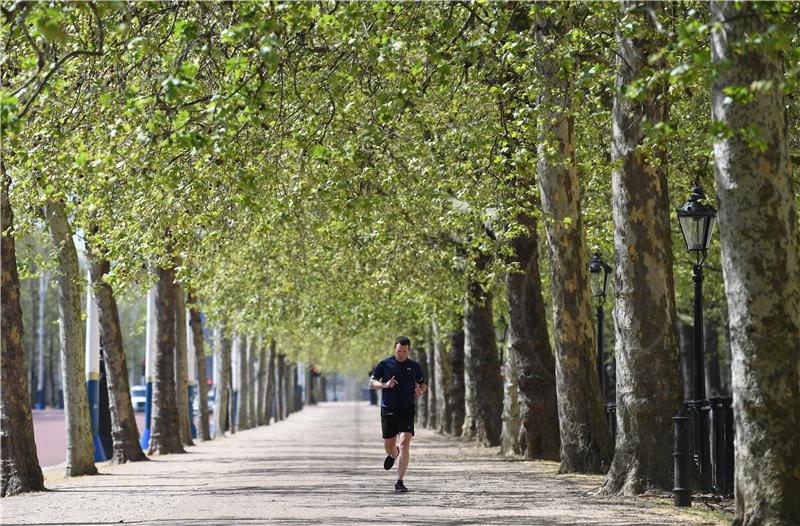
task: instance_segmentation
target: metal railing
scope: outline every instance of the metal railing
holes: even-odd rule
[[[688,506],[691,502],[691,490],[689,482],[692,478],[690,472],[693,468],[699,473],[701,484],[700,490],[709,490],[722,497],[732,497],[734,487],[734,433],[732,403],[732,398],[725,396],[714,396],[707,400],[687,402],[683,411],[673,419],[675,437],[674,462],[674,501],[676,506]]]

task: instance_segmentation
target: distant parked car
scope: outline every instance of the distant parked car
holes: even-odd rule
[[[136,385],[131,388],[131,399],[133,407],[136,412],[144,412],[146,403],[146,386],[142,385]]]

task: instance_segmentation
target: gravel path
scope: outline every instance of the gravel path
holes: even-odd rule
[[[364,403],[340,402],[308,407],[285,421],[187,448],[188,454],[156,457],[150,462],[113,466],[101,463],[99,476],[64,479],[60,468],[46,472],[48,492],[18,496],[0,500],[0,522],[5,525],[30,524],[124,524],[193,525],[282,523],[287,524],[508,524],[533,525],[597,524],[614,525],[641,524],[717,524],[708,514],[672,508],[661,498],[601,498],[592,496],[602,478],[594,476],[558,476],[556,463],[507,460],[495,449],[479,448],[465,442],[420,429],[412,444],[412,459],[406,478],[409,494],[394,495],[395,470],[386,473],[382,468],[383,453],[377,409]]]

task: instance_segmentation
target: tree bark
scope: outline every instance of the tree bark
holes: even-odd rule
[[[476,435],[476,375],[472,357],[472,348],[468,340],[467,320],[471,315],[471,308],[467,300],[465,300],[464,315],[464,369],[463,381],[464,389],[464,398],[463,423],[461,431],[459,435],[468,439],[474,439]]]
[[[231,367],[231,360],[230,356],[231,348],[231,342],[225,329],[219,329],[218,336],[214,352],[216,353],[215,369],[214,373],[215,393],[214,422],[213,438],[219,438],[224,436],[226,424],[228,417],[229,380]]]
[[[29,280],[29,288],[32,308],[31,325],[31,333],[27,364],[26,363],[30,403],[34,404],[36,399],[37,373],[37,355],[36,336],[38,332],[38,318],[36,314],[39,309],[39,293],[35,280]],[[35,265],[31,263],[31,272],[35,273]]]
[[[286,416],[286,410],[285,387],[286,380],[285,375],[285,357],[281,352],[277,355],[276,374],[277,372],[276,384],[276,421],[282,421]]]
[[[485,290],[479,281],[471,279],[468,281],[464,323],[465,345],[465,395],[467,399],[463,436],[474,439],[479,443],[486,446],[499,446],[502,424],[503,388],[498,351],[495,338],[491,293]],[[479,271],[485,270],[489,263],[489,256],[480,255],[476,264]]]
[[[302,408],[302,401],[299,393],[298,374],[298,366],[296,362],[292,362],[290,366],[290,374],[291,382],[290,395],[292,400],[291,411],[292,413],[297,412]]]
[[[428,409],[428,418],[427,427],[430,429],[437,429],[438,425],[437,412],[438,414],[437,397],[436,372],[436,353],[430,337],[430,330],[428,330],[428,341],[431,343],[428,347],[427,383],[428,387],[426,394]]]
[[[527,459],[539,458],[553,460],[559,460],[560,443],[556,389],[555,362],[549,340],[539,267],[538,238],[535,216],[522,212],[516,218],[516,223],[525,227],[525,232],[509,241],[515,252],[511,262],[519,266],[519,271],[509,272],[506,279],[509,311],[508,351],[513,355],[512,368],[516,373],[514,380],[517,385],[520,423],[518,444],[519,452]]]
[[[276,347],[275,340],[271,339],[269,347],[268,356],[267,378],[266,385],[265,418],[265,425],[270,425],[270,414],[273,410],[273,406],[275,402],[276,388],[275,374],[276,368]],[[277,410],[274,411],[276,421],[278,420],[277,415]]]
[[[303,392],[303,406],[310,405],[315,404],[314,399],[312,387],[312,376],[310,366],[306,365],[303,370],[304,387]]]
[[[677,321],[682,381],[682,388],[683,400],[686,401],[695,399],[693,393],[694,364],[693,359],[693,349],[694,345],[693,334],[693,326],[680,320]]]
[[[704,352],[706,360],[705,375],[707,397],[720,396],[722,392],[720,370],[720,354],[718,332],[718,321],[711,317],[707,316],[704,319],[704,329],[703,333],[704,341]]]
[[[434,376],[435,394],[437,412],[436,416],[437,426],[437,431],[441,433],[451,433],[452,431],[449,424],[450,420],[448,395],[449,387],[450,369],[447,355],[440,336],[437,322],[435,317],[431,323],[430,340],[430,347],[435,358],[435,372]]]
[[[712,117],[731,133],[717,136],[714,146],[723,273],[730,321],[735,430],[735,525],[766,524],[800,524],[800,448],[796,447],[800,420],[800,240],[787,135],[784,67],[781,53],[767,49],[756,36],[765,35],[769,26],[782,23],[781,16],[771,4],[712,2],[712,60],[719,69],[712,88]],[[747,102],[739,102],[730,96],[728,88],[749,88]]]
[[[416,400],[416,415],[417,423],[422,427],[428,427],[428,421],[429,417],[428,410],[428,403],[427,392],[422,396],[418,397]],[[414,341],[414,345],[415,357],[421,367],[426,378],[428,377],[428,363],[427,354],[421,339]]]
[[[239,382],[238,405],[238,430],[250,429],[250,417],[248,400],[250,391],[249,384],[248,361],[248,348],[250,345],[250,337],[240,335],[238,349],[238,368]]]
[[[452,331],[449,336],[450,342],[450,356],[451,374],[450,389],[448,401],[449,406],[448,410],[450,417],[448,424],[448,433],[457,436],[461,436],[465,419],[465,409],[466,405],[465,396],[465,347],[463,325],[462,321],[459,329]]]
[[[80,284],[81,280],[77,255],[64,205],[60,200],[47,204],[45,214],[49,225],[51,240],[57,253],[58,266],[57,277],[58,287],[61,360],[63,365],[62,384],[64,392],[67,454],[65,470],[66,476],[94,475],[98,473],[94,461],[94,449],[88,403],[84,349],[84,327],[81,317],[81,297]]]
[[[175,353],[175,377],[180,434],[180,438],[183,445],[194,445],[191,435],[191,420],[192,416],[188,396],[188,352],[186,314],[186,305],[184,288],[176,282],[173,287],[175,297],[174,301],[175,307],[175,334],[176,338]]]
[[[258,356],[259,354],[257,379],[258,389],[256,409],[257,421],[257,426],[267,425],[269,417],[268,414],[268,405],[266,405],[267,387],[267,352],[262,337],[258,337]]]
[[[730,396],[732,393],[732,360],[730,336],[730,328],[727,321],[723,328],[724,338],[724,354],[725,360],[721,367],[721,384],[723,392]]]
[[[51,407],[55,407],[57,403],[55,394],[56,392],[56,371],[54,353],[51,344],[47,348],[47,363],[46,374],[47,382],[45,386],[45,406]]]
[[[211,440],[209,425],[208,398],[208,387],[203,333],[200,312],[195,306],[195,298],[189,293],[188,298],[190,318],[190,323],[195,352],[198,391],[200,435],[201,440]]]
[[[633,35],[629,30],[617,29],[617,73],[612,122],[612,159],[617,167],[612,173],[612,200],[615,240],[615,295],[614,314],[616,333],[616,403],[617,433],[614,457],[603,487],[605,493],[633,495],[652,489],[670,490],[673,486],[673,457],[671,448],[663,447],[664,437],[670,437],[673,431],[672,417],[681,409],[681,383],[677,341],[670,225],[670,206],[666,175],[662,165],[649,159],[645,153],[646,127],[664,121],[667,109],[663,89],[651,89],[644,100],[632,100],[625,95],[626,87],[638,80],[648,65],[651,55],[661,48],[649,14],[636,2],[623,2],[623,17],[638,28]],[[663,13],[663,4],[652,3],[648,6],[655,17]],[[664,159],[663,150],[658,149],[654,156]]]
[[[130,386],[117,305],[111,286],[103,280],[110,270],[110,264],[108,260],[93,254],[87,250],[90,262],[90,274],[92,282],[92,290],[98,310],[100,345],[104,360],[111,421],[111,432],[113,444],[111,463],[122,463],[148,460],[141,448],[139,441],[139,434],[130,395]]]
[[[540,78],[544,81],[539,93],[538,154],[537,164],[543,211],[550,217],[545,226],[551,255],[551,286],[554,323],[557,393],[561,446],[561,473],[578,472],[600,473],[605,471],[609,463],[613,447],[605,419],[602,397],[595,365],[595,346],[588,276],[588,263],[580,201],[580,190],[576,170],[573,113],[570,91],[570,72],[562,72],[557,50],[553,50],[553,41],[558,45],[569,28],[569,18],[557,21],[553,19],[539,20],[537,34],[538,54],[536,64]]]
[[[47,375],[51,373],[46,370],[45,336],[46,332],[45,323],[45,311],[47,294],[49,287],[49,273],[45,270],[40,277],[39,282],[39,298],[37,316],[37,342],[38,366],[36,396],[36,402],[40,409],[44,409],[46,405],[46,395],[45,391]]]
[[[285,369],[284,383],[285,389],[285,397],[286,417],[290,416],[294,411],[295,413],[293,387],[294,383],[293,366],[292,362],[287,360],[284,365]]]
[[[256,393],[257,389],[255,377],[255,358],[257,351],[255,337],[251,335],[248,339],[248,343],[246,352],[247,356],[247,369],[248,391],[247,402],[249,418],[248,423],[251,428],[257,425],[257,418],[255,402],[256,402]]]
[[[501,444],[501,452],[506,455],[516,455],[520,453],[519,443],[521,424],[520,420],[519,391],[517,381],[518,371],[516,357],[516,353],[509,347],[506,354],[505,363],[504,390],[502,421]]]
[[[0,498],[27,492],[44,491],[43,475],[38,461],[24,360],[22,312],[20,304],[20,284],[17,268],[13,216],[8,195],[11,181],[0,164],[0,175],[2,182],[0,189],[0,256],[2,260],[2,280],[0,284],[0,315],[2,319],[0,358],[0,442]]]
[[[151,435],[148,454],[168,454],[185,452],[181,443],[179,413],[177,404],[175,374],[175,351],[176,343],[174,270],[170,268],[157,268],[158,280],[156,290],[156,324],[157,340],[153,389],[153,402]]]

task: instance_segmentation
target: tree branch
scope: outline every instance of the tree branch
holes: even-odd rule
[[[53,74],[67,62],[73,58],[79,56],[102,56],[104,47],[104,26],[94,3],[87,4],[93,13],[97,25],[98,33],[96,50],[92,51],[88,50],[79,50],[73,51],[67,54],[58,61],[48,73],[31,96],[18,116],[21,120],[28,111],[33,103],[46,85]]]

